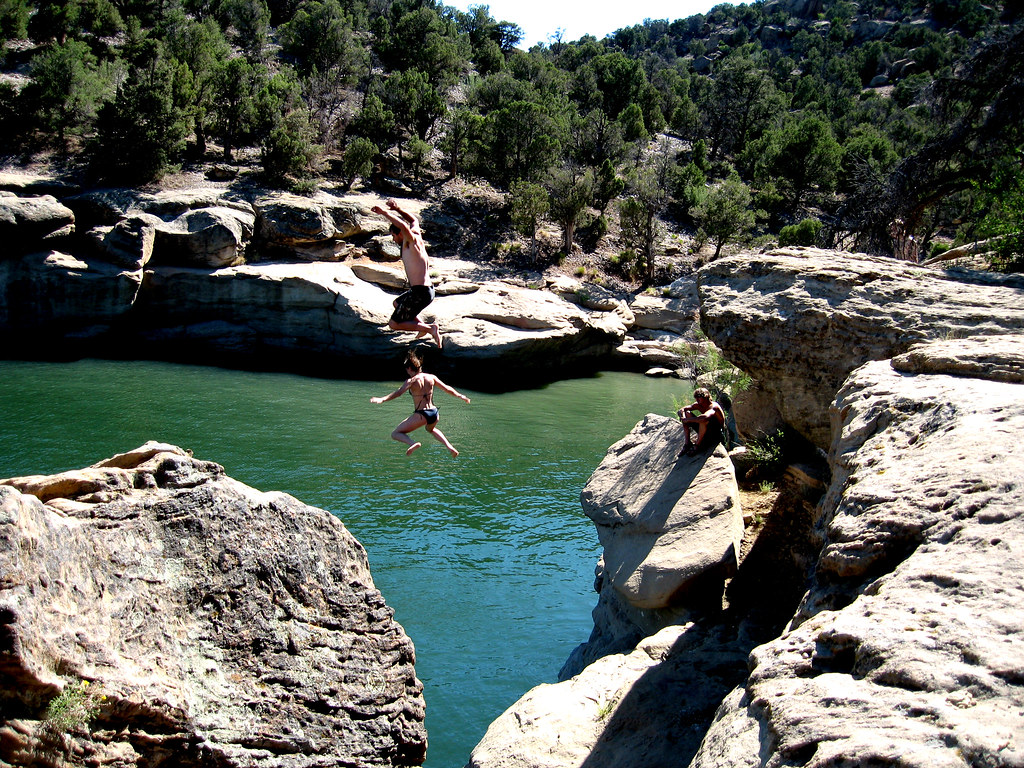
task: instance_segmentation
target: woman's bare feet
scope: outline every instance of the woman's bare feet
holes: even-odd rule
[[[430,324],[430,333],[432,337],[437,345],[439,349],[442,348],[442,340],[439,331],[439,326],[437,322]]]
[[[407,449],[406,454],[408,456],[421,447],[421,442],[416,442]]]
[[[449,449],[452,457],[458,457],[459,455],[459,451],[453,447]]]

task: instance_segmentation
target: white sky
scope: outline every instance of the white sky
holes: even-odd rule
[[[645,19],[667,19],[671,21],[709,11],[724,0],[598,0],[444,0],[446,5],[465,11],[472,5],[485,5],[489,7],[490,16],[496,20],[516,23],[524,30],[525,36],[520,46],[526,49],[539,42],[550,44],[550,36],[559,28],[564,30],[563,41],[574,41],[589,33],[599,40],[618,29],[643,23]]]

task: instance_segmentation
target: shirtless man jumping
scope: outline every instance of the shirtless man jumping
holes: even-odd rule
[[[375,205],[371,210],[385,217],[391,222],[390,231],[395,242],[400,245],[403,263],[410,289],[398,297],[394,303],[395,310],[389,322],[389,327],[394,330],[417,332],[417,338],[430,334],[440,349],[442,342],[437,323],[426,324],[418,314],[434,300],[434,292],[428,273],[428,257],[418,219],[412,214],[402,209],[394,199],[387,199],[386,204],[390,210]]]
[[[421,447],[421,443],[413,440],[408,433],[425,426],[427,431],[447,448],[454,458],[460,454],[436,426],[439,419],[439,410],[432,401],[432,394],[435,386],[469,404],[470,399],[431,374],[422,372],[422,362],[413,351],[406,356],[405,365],[406,371],[409,377],[399,389],[384,397],[371,397],[371,403],[378,404],[394,399],[409,391],[414,401],[415,409],[413,413],[395,428],[391,434],[392,438],[409,446],[406,452],[407,457]]]

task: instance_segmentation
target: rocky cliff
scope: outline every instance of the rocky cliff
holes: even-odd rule
[[[827,447],[832,482],[805,522],[790,520],[787,535],[755,541],[726,590],[719,613],[708,602],[722,598],[720,583],[704,584],[704,605],[695,604],[692,591],[672,592],[668,604],[653,611],[637,602],[636,579],[614,578],[599,564],[595,637],[569,661],[566,681],[532,690],[497,720],[470,757],[473,768],[544,766],[742,768],[893,766],[920,768],[1024,765],[1024,571],[1024,465],[1015,446],[1024,438],[1024,336],[1018,332],[1024,289],[1011,278],[929,271],[851,254],[786,251],[743,255],[710,264],[700,274],[703,327],[729,358],[761,377],[794,427]],[[732,538],[722,533],[709,548],[691,534],[725,508],[730,484],[718,484],[716,505],[678,485],[679,464],[646,459],[607,479],[595,475],[610,536],[631,534],[630,499],[646,509],[647,488],[663,486],[683,527],[643,533],[652,541],[644,554],[675,545],[676,578],[683,579],[694,559],[710,559]],[[627,441],[633,456],[669,456],[681,443],[666,426],[663,432],[639,427]],[[610,449],[605,465],[620,465],[621,444]],[[606,560],[621,547],[602,534]],[[721,461],[712,454],[691,480]],[[764,557],[785,546],[795,557]],[[649,559],[636,552],[625,560],[639,566]],[[789,610],[781,622],[765,608]],[[586,490],[583,508],[595,518]],[[634,648],[614,648],[638,639]]]
[[[387,330],[393,300],[405,286],[405,276],[383,219],[368,210],[379,198],[364,195],[342,198],[322,192],[310,198],[258,190],[232,190],[225,186],[155,192],[115,189],[46,194],[23,178],[0,177],[0,234],[9,245],[0,254],[0,328],[9,339],[4,354],[48,358],[63,355],[127,356],[278,368],[342,377],[389,376],[415,335]],[[692,281],[661,296],[622,296],[566,276],[509,275],[484,264],[439,257],[441,243],[428,241],[433,254],[430,276],[438,295],[424,315],[442,326],[445,352],[429,362],[433,371],[456,374],[465,386],[499,375],[506,388],[600,368],[623,367],[641,370],[657,365],[680,366],[672,345],[695,326],[697,295]],[[448,222],[438,222],[427,236],[461,229]]]
[[[423,764],[426,748],[422,687],[415,674],[413,645],[374,586],[364,550],[336,517],[280,493],[261,493],[226,476],[221,466],[194,458],[175,446],[152,443],[75,472],[0,480],[0,764],[24,766],[88,765],[97,766],[411,766]]]

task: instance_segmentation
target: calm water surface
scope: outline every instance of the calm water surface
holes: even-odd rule
[[[554,679],[573,647],[586,640],[592,627],[593,570],[600,551],[593,525],[582,514],[578,495],[610,445],[625,435],[648,412],[672,414],[672,398],[684,396],[682,383],[620,372],[561,382],[538,389],[495,395],[462,390],[473,399],[471,406],[439,392],[440,426],[462,455],[455,459],[420,429],[424,446],[409,459],[388,434],[412,409],[411,397],[372,406],[368,398],[393,391],[401,382],[353,382],[156,363],[88,360],[65,364],[0,361],[0,477],[50,473],[83,467],[155,439],[192,449],[196,457],[221,463],[232,477],[263,491],[279,490],[338,515],[368,551],[374,581],[417,646],[417,675],[424,682],[429,740],[427,768],[462,767],[490,722],[531,687]]]

